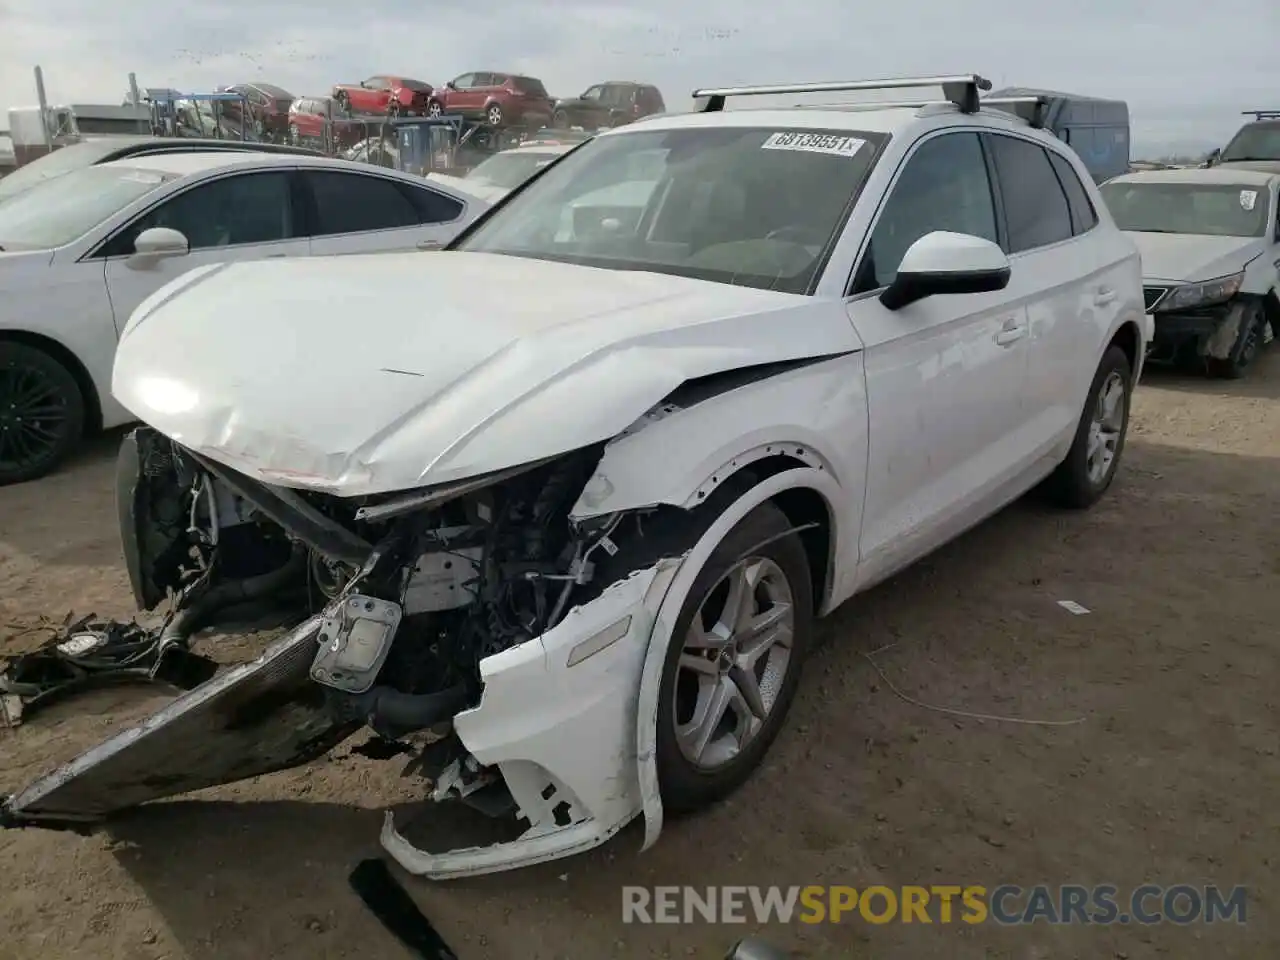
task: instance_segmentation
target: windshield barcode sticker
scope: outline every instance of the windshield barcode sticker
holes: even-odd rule
[[[1255,207],[1258,194],[1256,190],[1241,190],[1239,197],[1240,207],[1247,212],[1251,212]]]
[[[811,133],[777,132],[768,137],[762,145],[761,149],[800,151],[850,157],[854,157],[865,142],[857,137]]]

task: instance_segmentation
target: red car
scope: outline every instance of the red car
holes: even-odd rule
[[[493,127],[516,126],[538,128],[549,124],[556,103],[539,79],[509,73],[484,71],[463,74],[436,89],[429,99],[427,112],[432,116],[448,114],[480,119]]]
[[[241,94],[248,109],[248,117],[242,117],[241,103],[236,101],[223,101],[218,107],[224,116],[237,122],[247,124],[249,131],[260,138],[281,139],[286,134],[290,106],[294,99],[293,94],[277,86],[256,82],[232,85],[220,89],[225,92]]]
[[[319,145],[335,150],[351,147],[365,136],[366,125],[345,115],[341,107],[330,97],[299,97],[293,101],[289,109],[289,142],[296,144]],[[326,128],[329,134],[326,140]]]
[[[431,85],[410,78],[378,75],[356,84],[338,84],[333,88],[332,98],[348,112],[365,114],[404,115],[422,115],[426,113],[428,101],[433,92]]]

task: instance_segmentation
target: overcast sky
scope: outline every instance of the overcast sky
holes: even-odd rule
[[[36,103],[31,67],[42,65],[50,102],[120,102],[132,71],[141,85],[203,92],[219,84],[258,80],[282,85],[296,94],[325,93],[334,81],[357,81],[374,73],[403,74],[435,84],[475,68],[511,70],[541,77],[554,95],[571,95],[602,79],[641,79],[659,84],[671,109],[683,109],[696,85],[857,78],[978,71],[1000,85],[1038,86],[1129,101],[1137,146],[1188,141],[1223,142],[1239,125],[1245,108],[1280,108],[1280,0],[892,0],[883,3],[825,0],[522,0],[348,3],[329,0],[240,0],[177,5],[170,0],[0,0],[0,107]]]

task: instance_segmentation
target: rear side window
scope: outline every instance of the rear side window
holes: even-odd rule
[[[1098,222],[1097,214],[1087,193],[1070,162],[1060,154],[1050,151],[1049,155],[1052,166],[1067,197],[1074,235],[1078,236],[1092,229]]]
[[[418,225],[420,217],[417,208],[392,180],[352,173],[323,171],[306,171],[304,176],[313,197],[315,218],[311,232],[312,236],[322,236],[403,228]]]
[[[410,199],[418,212],[419,220],[422,224],[433,224],[451,222],[462,215],[464,207],[462,203],[453,198],[429,189],[413,187],[406,184],[399,184],[401,188]]]
[[[511,77],[514,88],[527,95],[533,96],[544,97],[548,96],[546,89],[542,82],[538,79],[526,77]]]
[[[988,135],[988,141],[992,149],[1008,230],[1008,253],[1016,253],[1034,249],[1069,239],[1073,236],[1072,223],[1068,201],[1045,149],[1033,142],[1008,136]]]

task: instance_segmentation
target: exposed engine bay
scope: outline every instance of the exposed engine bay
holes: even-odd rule
[[[5,819],[53,826],[78,824],[136,804],[309,762],[366,725],[385,743],[428,729],[432,736],[417,768],[435,783],[435,797],[457,796],[493,815],[515,808],[501,777],[479,765],[450,733],[450,720],[482,699],[481,660],[537,638],[618,576],[615,562],[607,577],[595,577],[598,562],[619,555],[620,538],[641,533],[644,511],[571,523],[568,513],[600,460],[602,446],[463,482],[388,496],[350,500],[263,483],[200,455],[144,426],[125,439],[119,458],[117,492],[126,563],[137,603],[144,611],[169,606],[158,635],[159,661],[167,649],[184,651],[195,632],[256,607],[289,614],[301,624],[254,661],[226,670],[147,722],[140,737],[107,742],[7,802]]]

